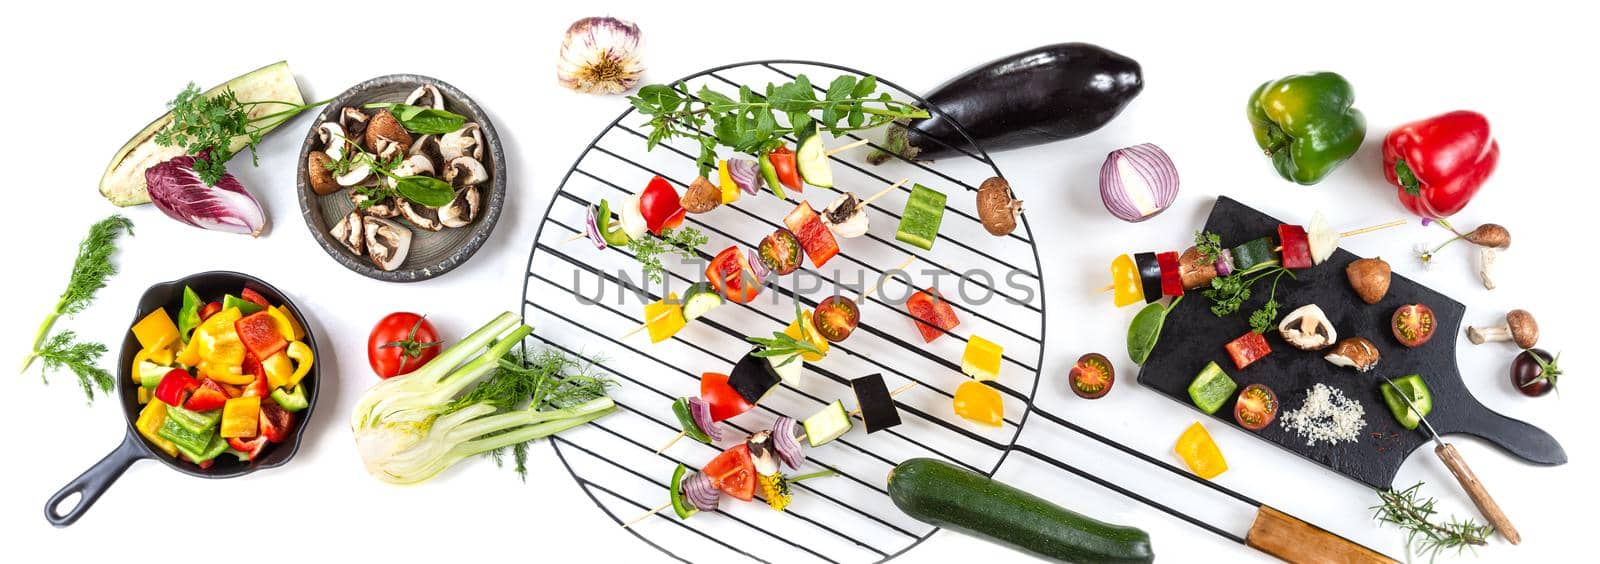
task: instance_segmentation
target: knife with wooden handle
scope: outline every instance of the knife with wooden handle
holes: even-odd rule
[[[1421,422],[1421,426],[1436,444],[1435,453],[1451,472],[1480,512],[1502,537],[1513,545],[1520,544],[1520,534],[1501,508],[1478,479],[1454,446],[1444,442],[1423,414],[1405,393],[1385,376],[1384,380],[1397,391],[1394,395],[1402,399]]]

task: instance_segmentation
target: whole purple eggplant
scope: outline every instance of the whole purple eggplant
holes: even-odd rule
[[[952,124],[958,124],[989,153],[1078,137],[1097,130],[1114,118],[1142,91],[1142,72],[1138,61],[1098,46],[1085,43],[1063,43],[1039,47],[989,62],[957,76],[923,96],[936,110],[931,117],[906,124],[892,124],[882,147],[909,159],[930,160],[961,154],[969,145]],[[867,158],[875,165],[891,158],[885,151],[876,151]]]

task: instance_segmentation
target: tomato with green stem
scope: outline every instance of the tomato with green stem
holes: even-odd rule
[[[369,335],[368,350],[369,365],[380,378],[386,379],[410,373],[426,364],[439,354],[442,341],[434,327],[425,316],[409,312],[395,312],[384,317],[376,324]]]

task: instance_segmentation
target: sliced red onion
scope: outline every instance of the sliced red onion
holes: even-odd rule
[[[759,171],[759,165],[756,161],[748,159],[731,158],[727,160],[730,177],[739,188],[749,195],[757,195],[762,187],[763,181]]]
[[[585,225],[585,233],[598,250],[605,250],[608,246],[602,235],[598,226],[598,207],[592,204],[588,207]]]
[[[749,264],[753,275],[758,282],[765,282],[771,273],[770,269],[765,263],[760,260],[760,255],[756,249],[747,249],[747,261]]]
[[[1101,198],[1106,209],[1117,218],[1130,222],[1140,222],[1159,214],[1171,205],[1179,191],[1179,177],[1175,166],[1167,153],[1154,144],[1147,143],[1112,151],[1107,157],[1101,169],[1099,184]]]
[[[224,174],[213,186],[207,186],[193,167],[195,156],[179,156],[152,166],[145,170],[149,196],[153,204],[165,214],[172,218],[187,224],[205,229],[259,236],[267,224],[265,213],[259,203],[241,183],[230,174]]]
[[[680,485],[683,491],[683,495],[690,505],[701,511],[714,511],[718,509],[721,492],[713,486],[710,478],[702,472],[697,472],[692,476],[683,480]]]
[[[771,432],[774,448],[780,459],[792,469],[798,469],[805,459],[803,448],[798,439],[798,424],[793,418],[782,416],[775,421]]]
[[[690,397],[688,401],[689,413],[695,424],[714,442],[720,442],[723,437],[720,427],[714,422],[710,413],[709,404],[698,397]]]
[[[1229,249],[1222,249],[1215,264],[1215,268],[1218,276],[1227,276],[1232,273],[1233,263],[1233,258]]]

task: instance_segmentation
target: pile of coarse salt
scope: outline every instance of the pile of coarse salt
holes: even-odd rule
[[[1359,403],[1344,396],[1341,390],[1319,383],[1311,388],[1301,407],[1285,413],[1281,419],[1283,426],[1307,441],[1307,446],[1315,446],[1320,442],[1331,444],[1356,441],[1359,434],[1366,425],[1363,408]]]

